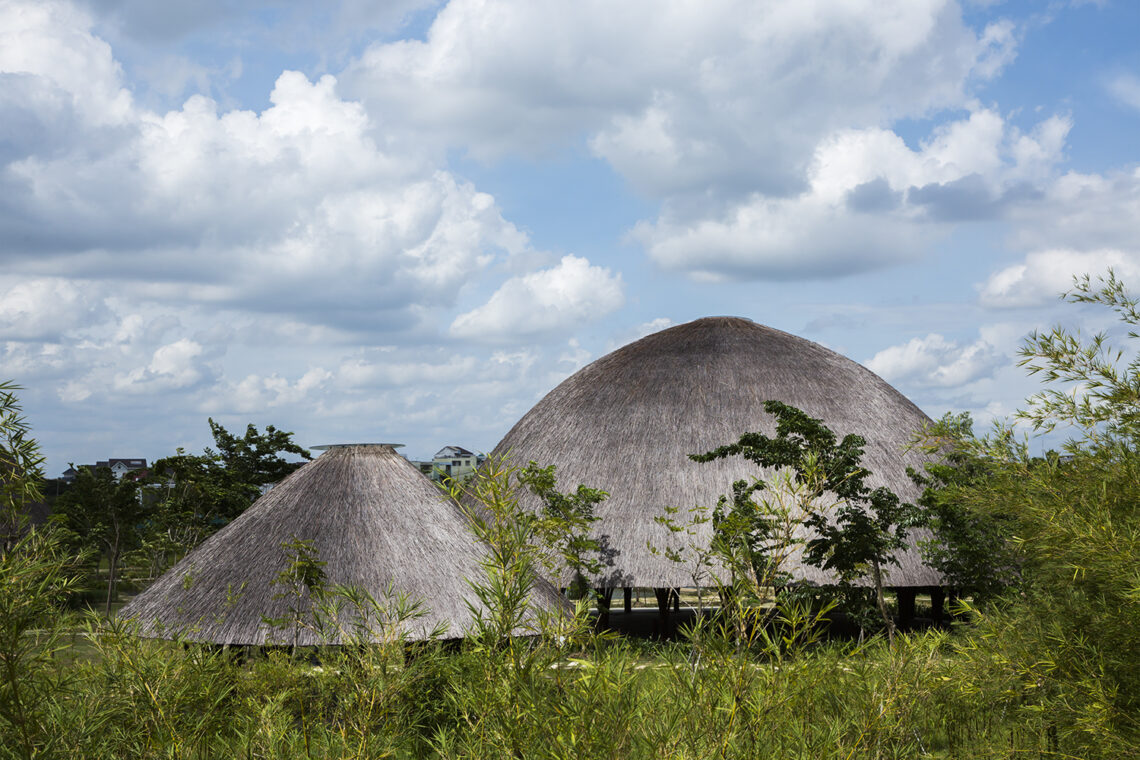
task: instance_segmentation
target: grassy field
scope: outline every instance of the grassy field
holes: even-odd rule
[[[38,757],[308,757],[665,758],[754,757],[853,758],[1085,757],[1065,750],[1066,736],[1033,703],[1033,685],[996,677],[1003,670],[971,650],[974,639],[956,632],[934,631],[898,637],[892,649],[878,637],[865,643],[795,641],[776,625],[770,638],[736,642],[709,627],[672,642],[633,640],[587,631],[568,642],[542,636],[495,642],[402,644],[307,651],[238,652],[141,639],[89,617],[83,631],[70,630],[52,656],[36,662],[23,682],[41,701],[29,711]],[[10,732],[2,741],[3,755],[26,756]]]
[[[551,621],[528,637],[503,637],[489,622],[463,641],[408,643],[381,625],[368,634],[389,643],[306,650],[222,650],[191,643],[140,639],[128,628],[93,611],[67,611],[58,605],[67,591],[66,568],[48,543],[0,562],[0,757],[135,758],[749,758],[971,758],[988,757],[1137,758],[1135,721],[1114,707],[1113,696],[1087,665],[1066,677],[1040,644],[1056,634],[1026,625],[1033,618],[1011,607],[942,629],[899,635],[892,646],[876,635],[864,641],[827,635],[826,612],[794,599],[694,616],[668,641],[599,633],[585,605],[574,618]],[[647,603],[627,616],[656,617]],[[698,600],[686,593],[681,603],[689,608]],[[616,603],[611,623],[626,615]]]

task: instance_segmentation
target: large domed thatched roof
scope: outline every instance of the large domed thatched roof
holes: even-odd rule
[[[120,617],[137,617],[142,635],[241,645],[294,644],[292,631],[267,625],[262,619],[286,617],[291,601],[279,595],[286,589],[274,582],[291,561],[282,544],[296,538],[310,542],[323,562],[328,584],[356,586],[383,602],[388,587],[422,601],[426,614],[404,627],[409,639],[422,639],[439,624],[447,625],[448,637],[461,636],[472,620],[466,601],[477,601],[467,579],[479,579],[484,548],[467,529],[467,519],[456,506],[389,445],[337,446],[301,468],[262,497],[244,513],[189,554],[121,611]],[[552,610],[564,604],[554,587],[542,582],[531,601]],[[306,628],[294,643],[304,645],[346,643],[347,638],[335,634],[322,637]]]
[[[599,584],[648,587],[692,586],[691,569],[650,552],[646,544],[668,545],[668,530],[653,521],[667,507],[715,506],[719,495],[730,492],[733,481],[761,474],[753,464],[739,458],[699,464],[686,458],[737,440],[743,432],[760,431],[774,435],[774,422],[761,405],[768,400],[780,400],[823,420],[839,437],[854,432],[867,439],[864,465],[873,472],[869,486],[886,485],[907,501],[918,496],[905,471],[907,465],[921,467],[921,454],[904,451],[912,433],[930,420],[916,406],[868,369],[815,343],[741,318],[705,318],[655,333],[604,356],[571,376],[546,396],[514,426],[494,450],[520,466],[531,460],[556,467],[562,491],[581,483],[608,491],[611,496],[599,506],[595,535],[602,536],[613,554],[613,563]],[[891,567],[887,586],[934,586],[941,580],[912,550],[901,557],[901,567]],[[800,577],[819,582],[829,580],[813,568],[791,568]],[[712,526],[701,527],[706,541]]]

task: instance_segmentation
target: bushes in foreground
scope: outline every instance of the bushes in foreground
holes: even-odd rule
[[[38,614],[38,627],[27,625],[18,638],[3,637],[0,660],[5,676],[0,694],[0,757],[185,758],[481,757],[494,758],[922,757],[1137,757],[1123,704],[1114,708],[1104,673],[1066,671],[1049,659],[1068,650],[1042,650],[1040,641],[1067,632],[1026,626],[1026,612],[1011,608],[987,613],[973,630],[900,635],[892,647],[879,637],[865,643],[810,644],[790,629],[794,610],[742,647],[729,626],[704,625],[679,642],[633,642],[599,635],[581,626],[567,638],[540,635],[500,642],[475,638],[460,645],[437,642],[410,644],[394,638],[386,644],[328,649],[318,655],[284,648],[242,660],[235,651],[140,639],[121,626],[90,619],[79,635],[67,613]],[[0,559],[0,596],[11,606],[14,592],[51,593],[67,585],[48,537],[36,535]]]

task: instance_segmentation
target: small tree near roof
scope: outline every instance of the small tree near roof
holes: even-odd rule
[[[851,433],[838,442],[834,433],[821,421],[796,408],[778,401],[766,401],[763,408],[777,419],[775,438],[757,432],[743,434],[737,442],[690,458],[701,463],[739,454],[763,468],[792,470],[796,484],[802,487],[801,504],[805,514],[804,524],[815,531],[815,536],[806,542],[804,560],[810,565],[834,572],[845,585],[869,575],[874,586],[877,606],[891,641],[893,642],[894,624],[887,610],[883,593],[883,569],[890,564],[898,564],[894,553],[905,547],[908,530],[919,523],[921,513],[915,506],[903,502],[889,489],[882,487],[872,490],[865,482],[872,473],[861,465],[866,440]],[[830,494],[835,501],[828,505],[820,505],[825,494]],[[763,481],[757,481],[756,489],[767,486]]]
[[[609,496],[607,492],[580,484],[573,492],[564,493],[557,490],[556,465],[541,467],[531,460],[526,467],[518,473],[518,482],[541,499],[542,505],[535,518],[534,527],[537,536],[545,548],[544,561],[547,571],[560,578],[563,570],[570,570],[573,574],[569,588],[571,599],[582,599],[588,594],[590,578],[603,570],[602,544],[590,535],[590,527],[599,519],[595,514],[595,507]]]
[[[157,499],[149,518],[150,544],[160,556],[158,564],[164,567],[171,557],[183,554],[245,511],[261,495],[261,487],[282,480],[302,465],[305,461],[287,461],[280,454],[292,454],[304,460],[312,460],[310,453],[292,440],[292,434],[268,425],[263,433],[250,423],[243,436],[234,435],[210,418],[209,424],[217,449],[206,448],[202,455],[190,454],[179,448],[174,455],[156,461],[153,466],[151,482],[157,493]]]

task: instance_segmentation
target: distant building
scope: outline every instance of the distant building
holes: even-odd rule
[[[482,454],[476,454],[462,447],[454,445],[444,447],[436,453],[431,461],[416,461],[412,462],[422,473],[430,479],[437,482],[447,479],[461,479],[474,472],[477,467],[487,458]]]
[[[120,480],[129,473],[137,473],[132,477],[144,477],[147,473],[147,460],[143,458],[109,458],[111,459],[98,461],[93,465],[80,465],[79,468],[86,467],[94,471],[100,468],[108,468],[116,480]],[[61,480],[67,483],[73,482],[78,474],[78,468],[70,467],[62,473]]]

